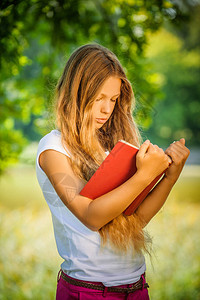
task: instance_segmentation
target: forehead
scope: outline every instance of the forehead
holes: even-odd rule
[[[111,96],[116,95],[120,93],[121,85],[121,79],[117,77],[109,77],[109,78],[105,80],[105,81],[100,89],[98,94],[100,95],[101,94],[105,96]]]

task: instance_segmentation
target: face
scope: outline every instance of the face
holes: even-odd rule
[[[102,127],[107,121],[110,117],[114,109],[116,101],[120,94],[121,83],[121,79],[114,77],[109,77],[104,83],[99,91],[99,92],[94,102],[92,109],[92,116],[95,123],[96,130]]]

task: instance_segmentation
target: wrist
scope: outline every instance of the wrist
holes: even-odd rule
[[[154,179],[150,177],[152,176],[149,176],[146,172],[138,170],[137,171],[136,173],[135,173],[141,182],[143,182],[145,186],[148,186],[153,180]]]

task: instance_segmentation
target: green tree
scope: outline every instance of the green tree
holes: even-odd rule
[[[146,126],[151,123],[149,114],[152,107],[160,97],[159,84],[152,80],[153,75],[145,59],[144,52],[147,42],[148,33],[157,31],[162,25],[164,19],[168,19],[175,23],[186,21],[190,17],[189,9],[195,4],[190,1],[185,1],[187,9],[182,11],[180,4],[182,0],[175,3],[165,0],[146,1],[142,0],[84,0],[59,0],[45,1],[33,0],[27,1],[23,0],[9,1],[2,0],[0,4],[0,35],[1,39],[0,46],[1,57],[0,64],[1,70],[0,77],[1,85],[0,89],[1,127],[0,136],[1,140],[0,159],[0,172],[4,171],[7,165],[16,160],[27,141],[36,139],[48,131],[49,108],[51,107],[52,91],[68,56],[76,47],[89,42],[95,42],[100,43],[114,51],[118,56],[127,70],[127,75],[133,84],[137,101],[137,118]]]
[[[163,94],[163,101],[156,104],[152,112],[152,122],[145,134],[153,140],[154,142],[164,146],[168,145],[169,141],[177,140],[181,137],[185,137],[188,146],[200,146],[200,103],[199,99],[200,93],[200,87],[199,83],[200,75],[200,40],[198,24],[200,15],[200,6],[197,6],[193,14],[192,20],[184,26],[175,27],[167,26],[168,31],[162,29],[157,33],[151,37],[151,44],[147,51],[148,62],[152,64],[152,72],[157,73],[157,79],[161,84],[161,91]]]

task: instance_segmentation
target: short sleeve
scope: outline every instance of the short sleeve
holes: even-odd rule
[[[55,150],[66,155],[66,156],[70,157],[70,153],[69,151],[67,152],[63,146],[61,140],[61,132],[57,130],[52,130],[52,131],[43,137],[40,141],[38,145],[38,148],[36,158],[36,170],[41,173],[45,175],[46,175],[39,164],[39,157],[42,152],[49,149]]]

